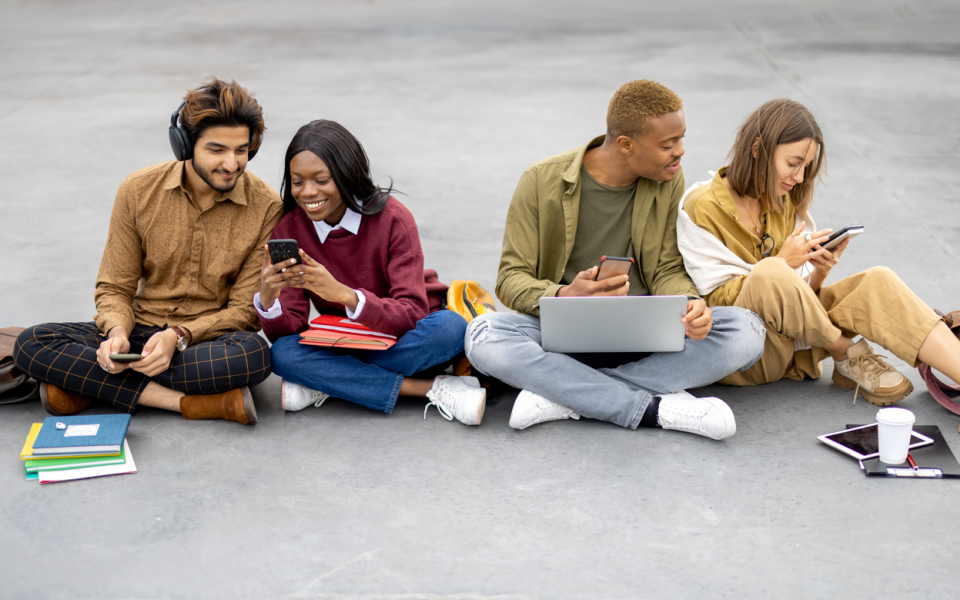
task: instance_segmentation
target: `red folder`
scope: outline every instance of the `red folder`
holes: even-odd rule
[[[359,323],[342,316],[330,315],[321,315],[310,322],[311,329],[300,334],[301,338],[300,343],[314,346],[369,350],[385,350],[395,345],[397,337],[391,335],[374,331]]]
[[[356,334],[375,336],[392,339],[396,340],[396,337],[385,333],[375,331],[358,322],[349,319],[343,316],[331,315],[321,315],[311,321],[310,324],[311,329],[318,329]]]

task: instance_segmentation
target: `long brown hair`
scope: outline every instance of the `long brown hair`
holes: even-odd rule
[[[784,194],[779,187],[774,158],[775,148],[781,144],[788,144],[809,139],[818,145],[817,157],[805,168],[803,181],[793,187],[790,193],[797,213],[804,218],[811,203],[815,184],[826,170],[825,149],[822,132],[809,110],[801,104],[788,99],[776,99],[765,103],[746,118],[739,130],[734,144],[728,156],[729,164],[725,174],[731,186],[739,195],[757,198],[777,212],[782,213],[784,208]],[[756,159],[753,155],[754,142],[759,139]]]

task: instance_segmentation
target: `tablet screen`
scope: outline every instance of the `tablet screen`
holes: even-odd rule
[[[841,445],[851,449],[864,456],[879,453],[878,430],[878,426],[875,424],[869,426],[836,433],[825,437]]]
[[[867,426],[849,430],[829,435],[824,437],[867,457],[879,453],[878,430],[878,426],[874,424]],[[911,437],[910,446],[912,447],[916,444],[923,444],[925,441],[913,434]]]

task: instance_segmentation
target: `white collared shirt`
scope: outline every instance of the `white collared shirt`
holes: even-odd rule
[[[325,243],[330,232],[342,228],[355,235],[358,233],[361,221],[362,215],[347,207],[343,216],[338,224],[332,226],[323,220],[313,222],[317,234],[321,243]]]
[[[313,222],[316,232],[321,243],[325,243],[329,233],[338,229],[344,229],[354,235],[358,233],[362,218],[361,214],[347,207],[343,217],[339,223],[333,226],[322,220]],[[270,308],[266,309],[261,304],[259,291],[254,295],[254,305],[260,316],[266,319],[273,319],[282,315],[282,308],[278,297]],[[365,304],[365,296],[361,291],[354,289],[358,300],[356,309],[352,311],[345,306],[346,317],[355,321],[361,313]]]

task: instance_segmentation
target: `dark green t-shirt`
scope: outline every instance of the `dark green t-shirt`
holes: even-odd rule
[[[598,265],[602,256],[633,257],[631,226],[637,183],[624,187],[612,187],[597,182],[582,166],[581,171],[581,193],[577,229],[574,246],[565,268],[562,283],[567,285],[582,271]],[[629,277],[630,288],[629,295],[646,295],[649,291],[641,284],[638,266],[634,264]]]

